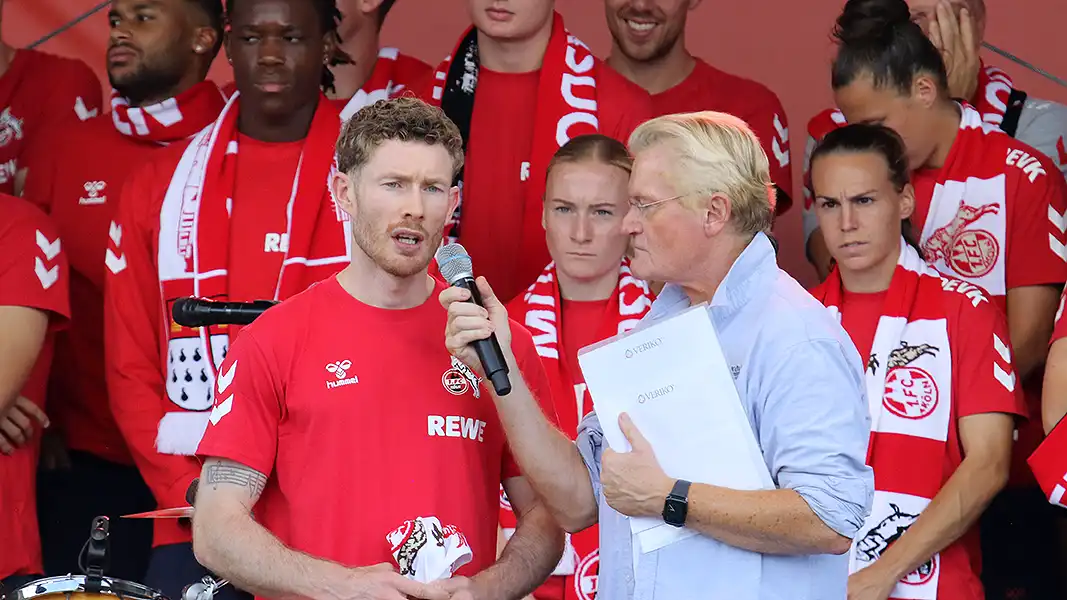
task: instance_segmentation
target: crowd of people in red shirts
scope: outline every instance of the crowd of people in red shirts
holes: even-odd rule
[[[776,94],[760,83],[718,69],[685,50],[686,18],[697,1],[604,0],[612,51],[602,60],[569,30],[551,0],[468,0],[472,24],[436,67],[379,43],[379,33],[394,0],[353,1],[343,15],[333,0],[112,0],[106,62],[111,91],[106,104],[98,81],[84,62],[31,50],[0,47],[0,410],[0,576],[7,591],[44,576],[74,573],[94,515],[112,517],[110,575],[158,589],[173,600],[207,572],[194,557],[191,525],[183,519],[127,520],[120,516],[185,505],[188,486],[201,472],[199,442],[219,412],[224,360],[241,327],[185,328],[170,315],[174,301],[191,295],[220,301],[287,300],[347,266],[353,229],[329,184],[337,170],[336,143],[344,121],[379,100],[412,95],[443,111],[463,135],[459,201],[447,222],[446,241],[460,241],[516,321],[526,325],[548,376],[556,424],[572,437],[592,405],[577,365],[577,349],[633,327],[652,303],[659,285],[633,278],[619,222],[628,209],[626,140],[638,125],[659,115],[703,111],[731,113],[748,123],[769,158],[774,214],[803,211],[806,253],[823,281],[834,281],[836,235],[818,213],[826,203],[808,159],[823,137],[848,123],[884,124],[903,138],[915,205],[909,219],[922,256],[934,269],[987,297],[1004,321],[993,333],[1011,395],[990,411],[1015,414],[1011,465],[973,530],[956,532],[972,547],[967,564],[985,589],[941,589],[937,598],[1052,598],[1067,592],[1067,499],[1067,434],[1054,429],[1067,407],[1067,322],[1060,320],[1067,269],[1067,109],[1016,90],[1009,74],[978,59],[986,12],[982,0],[911,0],[906,21],[917,24],[927,41],[909,38],[904,25],[868,31],[839,20],[839,44],[864,57],[894,44],[930,45],[929,64],[946,72],[948,95],[888,68],[890,83],[859,77],[840,59],[832,75],[836,106],[811,118],[802,190],[793,190],[787,116]],[[596,528],[569,537],[554,573],[532,596],[587,600],[596,596]],[[489,523],[501,548],[515,531],[516,516],[497,476],[499,512]],[[882,307],[847,292],[831,300],[849,320]],[[220,53],[233,66],[234,82],[212,82],[205,77]],[[873,326],[853,338],[866,360],[875,341]],[[373,502],[352,503],[367,515],[343,521],[356,529],[374,517]],[[354,359],[339,356],[328,375],[341,382]],[[963,417],[981,401],[961,397],[952,414]],[[348,506],[323,506],[320,517],[326,522]],[[968,443],[951,435],[956,463]],[[884,11],[904,0],[867,0]],[[389,429],[386,412],[371,428]],[[345,321],[340,294],[331,302]],[[334,469],[346,463],[320,456]]]

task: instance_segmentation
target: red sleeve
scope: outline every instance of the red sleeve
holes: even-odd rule
[[[957,386],[955,401],[959,418],[982,413],[1008,413],[1026,418],[1028,413],[1023,392],[1023,387],[1018,381],[1014,372],[1012,350],[1005,317],[995,305],[981,295],[977,306],[958,293],[948,291],[961,306],[952,340]]]
[[[1067,419],[1062,419],[1053,429],[1028,459],[1028,463],[1040,487],[1048,499],[1050,503],[1063,507],[1067,507],[1067,445]]]
[[[75,117],[82,121],[101,113],[102,93],[101,83],[92,70],[83,61],[71,59],[63,59],[66,66],[60,74],[49,82],[48,93],[41,96],[41,100],[46,103],[40,113],[46,118],[42,124],[54,121],[64,121],[71,117]]]
[[[53,327],[65,324],[70,315],[69,300],[69,279],[68,264],[59,236],[49,218],[37,208],[18,198],[3,196],[0,200],[0,212],[4,215],[3,224],[0,228],[0,305],[29,307],[50,313]]]
[[[551,386],[546,373],[533,343],[531,335],[523,325],[512,319],[510,325],[512,336],[512,346],[522,377],[532,394],[539,404],[544,415],[554,427],[559,428],[558,419],[551,394]],[[511,453],[509,448],[506,448],[502,468],[501,481],[513,477],[520,476],[521,472]]]
[[[1067,320],[1063,319],[1064,307],[1067,300],[1067,287],[1061,294],[1060,302],[1055,317],[1055,322],[1054,331],[1050,341],[1050,348],[1053,343],[1062,338],[1067,337]]]
[[[1067,184],[1051,161],[1044,156],[1040,156],[1045,173],[1031,172],[1037,174],[1032,176],[1013,166],[1009,166],[1009,178],[1014,177],[1016,184],[1008,190],[1015,193],[1008,200],[1010,209],[1013,213],[1009,218],[1008,244],[1006,262],[1006,285],[1008,289],[1036,285],[1061,284],[1067,281]],[[1038,151],[1030,150],[1032,156],[1037,157]],[[1012,154],[1019,150],[1012,150],[1008,157],[1011,161]]]
[[[155,443],[159,424],[164,415],[165,380],[161,362],[162,304],[157,272],[153,221],[157,222],[163,193],[156,183],[169,181],[152,162],[142,167],[124,184],[116,217],[109,229],[108,247],[105,256],[105,304],[104,309],[106,377],[110,406],[140,472],[155,496],[160,508],[184,506],[186,488],[200,472],[199,463],[192,457],[160,454],[156,450]]]
[[[278,432],[284,401],[284,383],[280,380],[281,369],[276,358],[276,345],[268,344],[274,351],[264,351],[264,347],[257,339],[253,330],[246,327],[238,335],[221,366],[216,382],[215,401],[206,432],[196,453],[203,458],[214,457],[235,461],[268,476],[272,473],[277,448]]]
[[[780,197],[774,211],[780,216],[792,206],[792,186],[790,140],[787,117],[779,99],[772,91],[764,89],[761,97],[756,99],[745,119],[759,139],[769,160],[771,179],[785,195],[785,198]]]

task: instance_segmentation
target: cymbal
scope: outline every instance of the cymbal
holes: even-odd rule
[[[133,514],[123,515],[122,518],[141,519],[191,518],[193,515],[193,506],[186,506]]]

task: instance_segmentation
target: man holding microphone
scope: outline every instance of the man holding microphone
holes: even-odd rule
[[[726,358],[734,367],[736,389],[776,489],[743,491],[672,479],[659,467],[652,448],[624,414],[619,423],[634,450],[623,454],[604,447],[603,431],[594,412],[583,420],[575,445],[545,419],[522,377],[513,377],[513,391],[505,398],[493,397],[511,449],[522,471],[562,526],[573,533],[600,521],[601,549],[598,595],[605,598],[769,598],[814,599],[846,596],[850,541],[870,511],[874,476],[864,463],[870,427],[860,357],[835,318],[778,268],[767,234],[772,219],[769,162],[752,131],[739,119],[722,113],[706,112],[661,117],[639,126],[629,140],[635,163],[629,186],[631,208],[623,225],[634,241],[633,275],[642,279],[668,282],[646,318],[663,318],[705,301]],[[439,296],[449,315],[445,343],[454,356],[475,368],[480,364],[469,343],[496,334],[508,362],[514,366],[507,313],[483,277],[477,281],[486,308],[467,302],[469,291],[450,287]],[[671,523],[695,529],[697,534],[643,555],[634,573],[629,518],[663,516],[668,494],[685,501],[687,518]],[[761,575],[757,584],[737,584],[732,570],[752,553],[761,554]],[[708,456],[700,460],[722,461],[730,457]]]
[[[509,456],[504,433],[492,404],[481,394],[488,389],[442,347],[439,333],[447,314],[435,300],[445,285],[426,274],[460,190],[450,185],[463,160],[460,132],[443,112],[411,97],[379,101],[357,112],[341,131],[331,191],[351,224],[351,261],[345,269],[275,306],[242,330],[221,366],[208,427],[196,453],[205,460],[195,501],[193,546],[200,564],[260,598],[307,598],[315,600],[516,600],[532,592],[549,574],[563,550],[563,534]],[[512,376],[526,375],[552,415],[546,378],[530,335],[516,336],[517,363]],[[496,551],[499,489],[503,484],[518,517],[516,530],[498,559]]]

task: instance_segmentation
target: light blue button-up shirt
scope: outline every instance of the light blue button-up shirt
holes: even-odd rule
[[[759,233],[739,257],[716,292],[708,310],[735,379],[735,384],[775,486],[795,490],[831,529],[852,539],[870,511],[874,487],[873,472],[865,463],[870,427],[862,362],[849,337],[833,316],[778,266],[769,238]],[[600,554],[597,600],[679,600],[702,599],[745,600],[845,600],[848,574],[848,555],[757,555],[762,568],[758,584],[731,576],[741,560],[751,561],[753,556],[705,535],[692,536],[641,556],[634,574],[629,519],[608,506],[601,492],[600,471],[603,432],[594,412],[582,421],[576,442],[588,468],[599,506]],[[668,284],[653,304],[646,320],[674,315],[691,305],[680,287]]]

